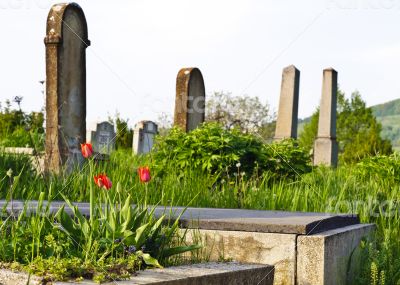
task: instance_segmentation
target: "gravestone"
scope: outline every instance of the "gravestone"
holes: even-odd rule
[[[274,140],[280,140],[288,138],[297,138],[298,111],[299,89],[300,71],[293,65],[283,68],[281,87],[281,92],[280,97],[279,108],[276,125],[275,135]]]
[[[185,131],[188,132],[196,128],[205,121],[205,90],[203,76],[198,68],[182,68],[177,75],[176,88],[175,113],[174,118],[174,125],[179,127]]]
[[[87,25],[84,13],[80,6],[74,3],[53,4],[48,15],[46,36],[44,40],[46,48],[46,148],[45,171],[59,173],[63,168],[68,172],[82,163],[83,159],[80,150],[80,143],[85,143],[86,127],[86,49],[89,45]]]
[[[133,137],[133,152],[136,154],[144,154],[150,152],[153,146],[155,137],[158,132],[158,128],[157,124],[151,121],[142,121],[138,123],[135,126]]]
[[[93,149],[93,151],[99,154],[106,155],[110,155],[111,153],[115,148],[115,142],[116,134],[114,130],[114,125],[106,121],[104,122],[98,123],[96,126],[96,131],[92,131],[91,134],[91,141]]]
[[[314,144],[314,165],[319,165],[336,166],[338,159],[338,145],[336,139],[336,118],[337,96],[337,72],[331,68],[323,70],[323,79],[322,94],[320,106],[318,129],[317,137]]]

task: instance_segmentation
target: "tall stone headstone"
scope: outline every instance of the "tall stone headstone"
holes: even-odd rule
[[[84,13],[80,6],[74,3],[53,4],[48,15],[46,36],[44,40],[46,48],[46,151],[45,168],[47,172],[59,173],[63,169],[70,170],[80,164],[83,160],[80,150],[80,143],[85,142],[86,128],[86,49],[89,45],[87,24]]]
[[[133,137],[133,152],[136,154],[144,154],[150,152],[154,144],[154,139],[158,132],[158,128],[157,124],[151,121],[141,121],[135,125]]]
[[[336,121],[337,99],[337,72],[331,68],[323,70],[323,79],[322,94],[320,106],[318,129],[317,137],[314,144],[314,165],[319,165],[336,166],[338,161],[338,145],[336,139]]]
[[[91,142],[93,147],[93,151],[94,151],[99,154],[108,155],[112,154],[111,153],[115,148],[115,144],[116,134],[114,129],[114,125],[106,121],[104,122],[98,123],[96,127],[96,131],[92,131],[91,134]]]
[[[198,127],[205,119],[205,89],[203,77],[199,69],[197,68],[182,68],[177,75],[176,88],[175,113],[174,118],[174,125],[179,127],[188,132]]]
[[[279,107],[276,125],[275,135],[274,140],[280,140],[288,138],[297,138],[298,110],[299,92],[300,72],[293,64],[283,69],[282,77],[280,98]]]

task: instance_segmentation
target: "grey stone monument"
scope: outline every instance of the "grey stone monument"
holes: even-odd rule
[[[92,131],[91,134],[91,141],[93,149],[93,151],[99,154],[106,155],[110,155],[113,150],[115,149],[115,142],[116,134],[114,130],[114,125],[113,125],[107,121],[99,123],[96,127],[96,131]]]
[[[133,152],[136,154],[144,154],[150,152],[153,146],[155,137],[158,132],[158,128],[157,124],[151,121],[141,121],[135,125],[133,137]]]
[[[281,87],[281,91],[280,98],[279,107],[276,125],[275,135],[274,140],[280,140],[288,138],[297,138],[298,110],[299,90],[300,72],[293,64],[283,69]]]
[[[69,171],[73,168],[79,166],[83,160],[80,150],[80,143],[85,142],[86,128],[86,49],[89,45],[87,24],[84,13],[80,6],[74,3],[54,4],[48,13],[46,36],[44,40],[46,48],[46,144],[45,171],[58,173],[63,169]]]
[[[175,113],[174,118],[174,125],[179,127],[185,131],[188,132],[198,127],[205,119],[205,90],[203,76],[198,68],[182,68],[177,75],[176,88]]]
[[[317,137],[314,144],[314,165],[318,165],[337,166],[338,158],[338,145],[336,139],[336,118],[337,96],[337,72],[331,68],[323,70],[323,78],[322,95],[321,99]]]

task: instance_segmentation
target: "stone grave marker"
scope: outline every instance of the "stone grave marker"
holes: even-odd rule
[[[314,144],[314,165],[319,165],[323,164],[329,166],[336,166],[338,159],[338,145],[336,139],[336,120],[337,98],[337,71],[331,68],[323,70],[323,78],[322,95],[321,99],[317,137]]]
[[[93,147],[93,151],[99,154],[104,155],[110,155],[111,153],[115,148],[115,142],[116,134],[114,130],[114,125],[106,121],[104,122],[98,123],[96,126],[96,131],[92,131],[91,134],[91,142]]]
[[[279,108],[276,125],[275,135],[274,140],[280,140],[288,138],[297,138],[298,111],[299,89],[300,71],[293,65],[283,68],[282,78],[280,100],[279,104]]]
[[[80,150],[80,143],[85,142],[86,122],[86,49],[89,45],[87,24],[84,13],[80,6],[75,3],[54,4],[48,13],[46,35],[44,41],[46,48],[46,147],[45,171],[57,173],[64,169],[68,172],[82,163],[83,159]]]
[[[205,89],[203,77],[199,69],[197,68],[182,68],[177,75],[176,88],[175,113],[174,118],[174,125],[179,127],[188,132],[198,127],[205,119]]]
[[[158,132],[158,128],[157,124],[151,121],[142,121],[138,123],[135,126],[133,137],[133,152],[136,154],[144,154],[150,152],[153,146],[155,137]]]

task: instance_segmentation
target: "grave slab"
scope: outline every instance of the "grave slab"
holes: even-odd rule
[[[314,213],[308,212],[295,212],[275,211],[253,210],[226,209],[214,208],[193,208],[175,207],[161,207],[156,207],[155,214],[158,217],[165,214],[173,220],[176,218],[185,210],[180,219],[180,226],[183,228],[190,228],[216,230],[273,233],[300,234],[313,234],[350,225],[359,224],[359,219],[357,215],[347,214]],[[84,215],[89,216],[89,203],[75,203]],[[65,202],[53,201],[49,210],[55,213]],[[24,203],[20,201],[13,201],[13,211],[22,211]],[[37,201],[30,201],[27,209],[36,210]],[[5,201],[0,201],[0,209],[5,205]],[[7,208],[11,211],[11,203]],[[65,209],[69,210],[67,204]]]
[[[176,81],[176,95],[175,102],[174,125],[180,128],[186,132],[196,129],[199,125],[203,123],[205,119],[205,89],[203,77],[201,71],[197,68],[191,67],[189,68],[182,68],[178,73]]]
[[[177,266],[161,269],[151,269],[138,272],[137,276],[132,276],[130,280],[105,283],[107,285],[115,284],[126,285],[140,285],[144,284],[161,285],[218,285],[222,284],[239,285],[252,284],[269,285],[273,285],[273,276],[274,268],[270,265],[242,264],[234,262],[227,263],[206,263],[182,266]],[[6,270],[0,270],[0,285],[27,285],[28,277],[27,273],[19,273]],[[99,284],[91,281],[85,280],[78,282],[54,282],[53,285],[70,285],[74,284],[89,285]],[[39,277],[32,277],[30,284],[35,285],[42,284]]]
[[[134,155],[135,154],[142,154],[149,153],[152,149],[154,144],[155,138],[155,137],[158,133],[158,128],[157,124],[151,121],[140,121],[135,125],[133,137],[133,144],[132,146]]]
[[[210,260],[231,259],[238,262],[268,264],[274,266],[274,285],[293,284],[345,284],[343,280],[347,280],[353,276],[351,268],[345,267],[354,256],[362,238],[367,238],[373,232],[374,226],[369,224],[359,224],[358,215],[270,211],[200,208],[187,208],[180,220],[180,227],[182,231],[187,231],[186,239],[202,245],[204,249],[209,251]],[[166,213],[170,216],[172,220],[177,218],[185,208],[181,207],[156,207],[155,216],[160,216]],[[9,203],[6,207],[7,211],[17,213],[23,209],[24,203],[20,201],[14,201],[12,207]],[[89,203],[75,203],[84,215],[89,216]],[[62,202],[51,202],[50,211],[54,213],[65,203]],[[38,201],[31,201],[25,205],[31,211],[35,211]],[[5,201],[0,201],[0,207],[5,207]]]
[[[46,172],[53,173],[59,173],[65,169],[68,173],[78,166],[82,165],[84,160],[80,152],[80,143],[85,143],[86,125],[86,49],[90,44],[86,19],[82,9],[77,3],[60,3],[52,6],[49,12],[47,20],[46,35],[44,41],[46,48],[46,137],[45,148],[46,152],[45,165]]]
[[[357,215],[347,214],[314,213],[308,212],[295,212],[275,211],[253,210],[226,209],[214,208],[193,208],[175,207],[161,207],[156,207],[155,214],[158,217],[165,214],[173,220],[175,219],[185,210],[180,219],[180,226],[183,228],[190,228],[214,230],[255,232],[272,233],[301,234],[313,234],[350,225],[359,224],[359,219]],[[75,203],[84,215],[89,216],[89,203]],[[49,210],[55,213],[65,202],[53,201]],[[22,210],[24,203],[20,201],[13,201],[13,210],[16,211]],[[28,208],[32,210],[36,209],[37,201],[30,201]],[[0,201],[0,207],[5,206],[5,201]],[[7,210],[11,210],[10,203]],[[67,204],[65,209],[69,210]]]
[[[109,122],[108,123],[107,121],[96,124],[96,130],[91,132],[91,138],[90,140],[92,144],[94,152],[102,155],[109,156],[111,153],[115,148],[115,144],[116,134],[114,129],[114,125]]]

